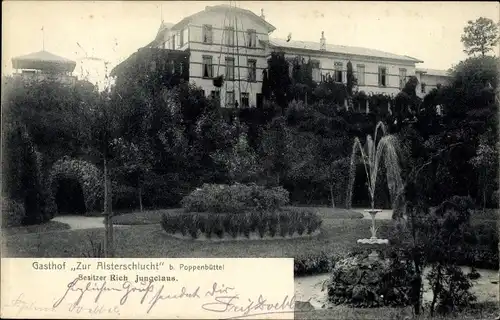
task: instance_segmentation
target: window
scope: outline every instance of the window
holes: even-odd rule
[[[225,33],[225,39],[226,45],[230,46],[234,46],[234,28],[230,27],[226,27],[224,31]]]
[[[321,80],[321,76],[320,63],[319,61],[313,61],[311,62],[312,66],[312,77],[313,81],[318,82],[322,81]]]
[[[212,78],[213,76],[213,69],[212,56],[203,56],[203,62],[202,66],[203,70],[201,71],[203,72],[202,77],[205,78]]]
[[[248,108],[249,106],[249,93],[244,92],[244,93],[241,94],[241,106],[245,108]]]
[[[226,70],[225,79],[231,80],[234,79],[234,71],[235,66],[234,62],[234,58],[226,58]]]
[[[407,71],[406,69],[402,68],[400,68],[399,71],[399,88],[402,89],[403,89],[406,83]]]
[[[343,64],[340,62],[335,62],[334,67],[335,71],[334,72],[334,81],[337,82],[343,82],[343,71],[342,73]]]
[[[175,39],[175,35],[173,35],[172,38],[172,49],[176,49]]]
[[[365,66],[363,65],[357,65],[357,81],[358,85],[362,86],[365,85]]]
[[[250,47],[256,47],[256,31],[252,29],[248,29],[247,32],[247,46]]]
[[[421,93],[425,93],[426,91],[426,84],[425,83],[421,83]]]
[[[227,91],[226,94],[226,106],[229,107],[233,107],[235,102],[234,96],[234,92],[232,91]]]
[[[184,35],[182,30],[178,33],[179,41],[179,47],[183,46],[184,42]]]
[[[256,80],[256,60],[248,60],[247,63],[248,77],[248,81],[253,82],[257,81]]]
[[[202,34],[202,39],[203,43],[206,43],[211,44],[212,42],[212,34],[213,36],[212,29],[212,25],[203,25]]]
[[[378,81],[378,85],[380,86],[384,86],[384,88],[387,84],[387,72],[386,67],[379,67]]]
[[[212,90],[210,94],[210,97],[213,99],[220,99],[220,93],[221,92]]]

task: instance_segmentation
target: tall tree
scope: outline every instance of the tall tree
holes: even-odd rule
[[[464,52],[470,55],[477,53],[479,53],[484,56],[495,47],[499,40],[498,29],[498,23],[496,23],[492,20],[484,17],[480,17],[474,21],[470,20],[464,28],[464,32],[461,38],[461,40],[465,48]]]
[[[356,84],[357,84],[357,80],[355,76],[354,77],[353,67],[351,61],[348,61],[347,66],[347,79],[346,87],[349,97],[352,97],[353,93],[353,89]]]

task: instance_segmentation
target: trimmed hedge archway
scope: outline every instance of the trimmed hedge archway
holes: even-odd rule
[[[101,171],[93,164],[83,160],[63,158],[55,162],[50,171],[47,181],[47,187],[50,192],[50,196],[48,200],[52,215],[53,217],[57,212],[57,206],[55,200],[55,196],[59,187],[59,181],[62,179],[75,179],[81,186],[83,193],[86,213],[87,212],[100,209],[102,205],[103,191],[103,176]]]

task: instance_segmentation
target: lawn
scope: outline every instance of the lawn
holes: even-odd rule
[[[40,233],[56,231],[61,231],[70,229],[70,226],[67,224],[55,221],[50,221],[37,225],[32,225],[16,227],[2,228],[1,230],[3,235],[16,235],[32,233]]]
[[[142,225],[159,224],[164,214],[170,215],[171,214],[182,214],[185,212],[180,208],[176,208],[174,209],[151,210],[142,212],[124,213],[113,217],[113,223],[116,225]],[[326,207],[300,207],[300,209],[311,210],[319,213],[320,216],[324,219],[359,219],[363,218],[363,214],[359,212],[351,210],[337,208],[333,209]],[[291,207],[285,207],[286,209]]]
[[[330,210],[324,210],[319,213],[323,219],[321,234],[314,239],[272,240],[215,243],[176,239],[166,235],[158,223],[163,211],[151,212],[141,214],[124,215],[115,217],[119,219],[126,217],[132,225],[126,228],[115,228],[116,257],[139,257],[143,258],[180,257],[300,257],[318,254],[323,252],[330,256],[343,255],[357,246],[356,241],[360,238],[365,238],[369,236],[370,221],[365,219],[340,219]],[[4,243],[7,249],[6,255],[13,257],[80,257],[85,253],[91,250],[90,239],[95,242],[104,238],[104,229],[89,229],[87,230],[73,230],[66,232],[34,234],[10,234],[4,238]],[[391,223],[388,221],[379,221],[379,225]],[[343,213],[347,215],[358,216],[354,213]],[[138,224],[148,220],[149,224]]]

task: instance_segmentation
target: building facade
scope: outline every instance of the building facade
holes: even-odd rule
[[[419,80],[419,84],[417,88],[417,93],[420,97],[424,96],[432,90],[442,85],[447,85],[451,78],[448,72],[443,70],[429,69],[418,68],[416,71],[417,79]]]
[[[16,70],[13,74],[14,78],[19,78],[25,81],[53,81],[72,86],[76,84],[77,78],[72,73],[76,66],[76,62],[56,55],[46,51],[41,51],[17,57],[12,59],[12,67]]]
[[[434,73],[417,72],[416,64],[424,62],[416,58],[365,48],[335,45],[328,43],[324,33],[318,36],[318,42],[272,39],[269,35],[276,29],[265,18],[262,11],[260,16],[248,10],[222,5],[208,7],[202,11],[185,18],[176,24],[162,23],[155,40],[148,45],[149,47],[190,52],[189,81],[202,88],[207,96],[220,97],[222,107],[252,107],[258,104],[262,84],[263,70],[267,68],[267,61],[273,51],[283,51],[287,59],[301,57],[311,61],[313,65],[313,80],[319,82],[329,75],[336,81],[345,83],[347,78],[347,62],[352,62],[354,74],[358,81],[357,90],[375,94],[381,93],[395,95],[401,90],[410,76],[415,76],[425,82],[424,89],[418,88],[418,93],[426,92],[440,81]],[[221,88],[215,87],[213,79],[224,75],[224,82]]]

